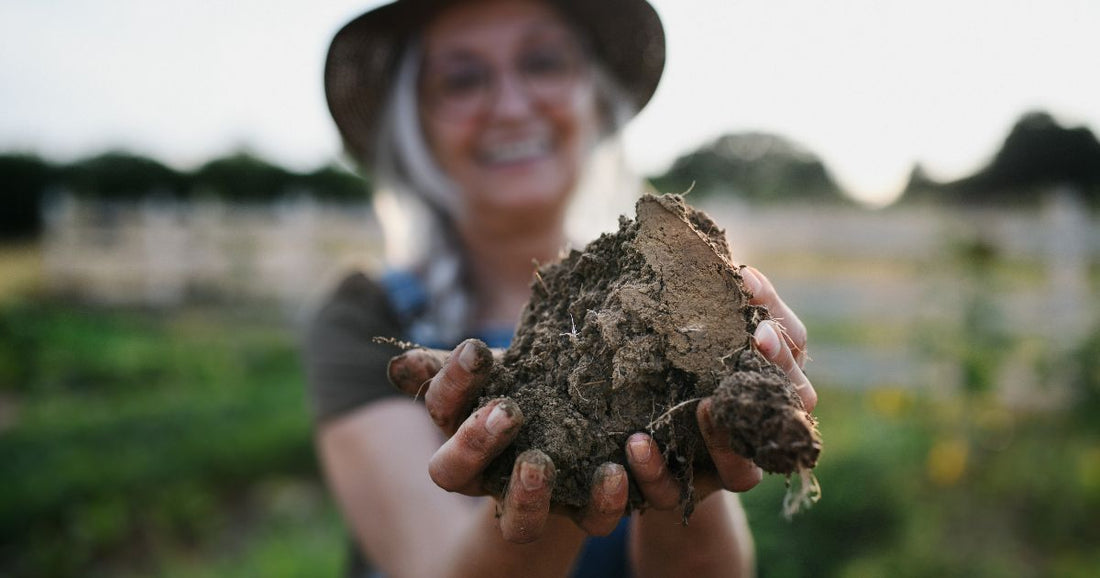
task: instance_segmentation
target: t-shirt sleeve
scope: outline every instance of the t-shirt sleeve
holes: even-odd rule
[[[323,305],[306,330],[304,342],[304,363],[306,372],[308,398],[315,422],[321,422],[380,399],[403,394],[388,382],[387,365],[390,358],[401,352],[395,346],[373,342],[375,337],[402,338],[402,324],[382,288],[362,273],[356,273],[344,279],[334,293]]]

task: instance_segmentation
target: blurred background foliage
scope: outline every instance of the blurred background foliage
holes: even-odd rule
[[[45,301],[25,301],[0,307],[0,382],[7,415],[0,416],[0,576],[338,576],[344,562],[346,537],[341,523],[321,486],[312,449],[294,343],[288,333],[263,312],[190,307],[171,312],[95,309]],[[1057,362],[1068,375],[1075,402],[1065,411],[1037,411],[1006,407],[981,386],[950,396],[890,387],[860,392],[820,382],[822,404],[817,412],[827,447],[817,473],[825,495],[812,509],[787,522],[779,513],[785,479],[773,476],[743,497],[754,528],[761,576],[1090,576],[1100,564],[1100,528],[1095,524],[1100,502],[1100,336],[1099,328]],[[968,354],[961,352],[954,362],[965,366]]]
[[[369,184],[336,164],[299,174],[242,151],[184,172],[132,153],[111,152],[62,165],[30,155],[0,155],[0,178],[7,205],[0,218],[0,377],[0,576],[266,576],[340,576],[348,536],[320,480],[312,445],[295,333],[298,316],[271,302],[223,296],[166,305],[92,304],[49,292],[40,245],[43,199],[62,189],[77,197],[123,203],[155,197],[187,202],[211,198],[262,205],[304,192],[321,199],[361,203],[369,198]],[[944,370],[951,379],[914,378],[917,388],[886,378],[862,388],[809,367],[822,401],[817,411],[826,446],[817,474],[825,494],[816,507],[788,522],[779,513],[786,480],[774,476],[743,497],[754,529],[761,577],[1094,576],[1100,557],[1100,330],[1095,312],[1100,263],[1087,253],[1087,327],[1064,342],[1047,342],[1039,329],[1010,321],[1017,302],[1003,298],[1008,289],[1026,285],[1032,293],[1046,291],[1044,263],[1012,261],[990,238],[961,235],[941,253],[881,263],[818,257],[819,246],[759,263],[804,317],[823,367],[840,346],[851,353],[890,342]],[[1014,126],[988,165],[970,177],[947,183],[933,182],[918,168],[898,207],[936,206],[967,219],[967,206],[1013,206],[1031,213],[1051,185],[1069,184],[1094,209],[1100,196],[1100,148],[1091,130],[1061,126],[1046,113],[1028,113]],[[813,153],[777,135],[726,135],[683,157],[652,182],[662,191],[692,190],[692,202],[835,207],[858,212]],[[874,284],[900,277],[902,286],[929,287],[955,305],[949,317],[919,317],[917,325],[898,325],[894,319],[852,319],[814,313],[843,306],[844,294],[824,294],[825,309],[804,308],[808,295],[827,292],[829,279],[853,277],[857,270]],[[1035,388],[1022,399],[1004,392],[1004,374],[1018,371],[1034,376]]]
[[[727,195],[755,202],[847,202],[839,187],[828,173],[822,161],[812,153],[780,136],[761,133],[745,133],[725,135],[689,154],[679,157],[666,173],[653,178],[653,184],[659,191],[678,192],[690,190],[700,196]]]
[[[176,170],[155,160],[129,152],[113,151],[65,164],[54,163],[32,154],[0,154],[0,180],[8,207],[0,215],[0,239],[32,237],[41,230],[40,203],[53,192],[65,191],[86,199],[129,200],[155,195],[182,200],[206,198],[248,202],[267,202],[303,192],[321,200],[361,201],[370,197],[370,182],[336,163],[299,173],[274,165],[245,150],[212,160],[192,170]],[[1024,205],[1037,203],[1046,187],[1055,184],[1071,184],[1082,192],[1087,203],[1100,206],[1100,143],[1088,127],[1064,127],[1048,112],[1036,111],[1024,114],[1011,129],[991,161],[973,175],[950,182],[934,182],[920,166],[915,166],[899,204],[927,202],[966,204],[990,203]],[[650,176],[654,187],[661,192],[691,191],[696,198],[719,197],[758,203],[794,202],[836,204],[852,203],[817,155],[785,137],[764,133],[726,134],[678,158],[664,174]]]
[[[304,192],[318,199],[334,201],[362,201],[369,198],[369,186],[364,178],[334,163],[306,172],[295,172],[272,164],[246,151],[215,159],[189,171],[171,168],[153,159],[129,152],[112,151],[64,164],[54,163],[32,154],[0,154],[0,177],[7,207],[0,215],[0,239],[30,238],[41,232],[42,220],[39,208],[49,195],[64,192],[83,198],[113,201],[130,201],[154,196],[184,201],[205,198],[242,202],[269,202]]]
[[[222,309],[161,312],[95,309],[48,301],[23,301],[0,306],[0,391],[7,415],[0,418],[0,459],[5,471],[0,483],[0,576],[48,576],[145,575],[175,567],[181,576],[198,552],[232,550],[240,528],[249,528],[250,547],[282,552],[298,571],[281,575],[308,575],[339,563],[342,539],[331,510],[319,494],[295,346],[287,331],[267,315]],[[261,571],[266,561],[256,560],[257,567],[227,568],[220,575],[275,575]],[[276,546],[292,537],[296,545],[292,554]]]

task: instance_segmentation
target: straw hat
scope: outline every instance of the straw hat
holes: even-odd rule
[[[405,41],[441,9],[454,4],[456,0],[398,0],[369,11],[352,20],[337,32],[329,48],[324,75],[328,105],[349,153],[360,163],[369,163],[373,157],[376,125]],[[633,100],[636,111],[641,110],[651,98],[659,82],[665,62],[665,42],[663,29],[657,13],[646,0],[549,0],[587,36],[600,60]]]

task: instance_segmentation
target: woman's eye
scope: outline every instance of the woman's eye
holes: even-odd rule
[[[561,48],[552,50],[548,48],[530,52],[523,57],[520,63],[520,68],[526,76],[533,77],[561,76],[570,74],[572,68],[572,58],[567,54],[567,50]]]
[[[482,70],[475,68],[463,68],[465,69],[451,70],[443,73],[439,85],[442,91],[448,95],[460,95],[480,91],[487,85],[487,79],[488,75]]]

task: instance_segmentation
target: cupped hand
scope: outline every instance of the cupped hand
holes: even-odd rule
[[[471,339],[462,343],[452,352],[416,348],[392,359],[389,369],[390,380],[410,396],[423,396],[430,417],[449,438],[430,459],[429,472],[435,483],[445,490],[475,496],[488,494],[482,484],[484,470],[514,439],[524,419],[520,407],[508,398],[495,399],[476,411],[472,409],[493,365],[495,354],[482,341]],[[802,369],[807,359],[807,331],[802,322],[776,292],[770,281],[755,268],[745,267],[739,271],[751,295],[750,304],[766,306],[772,318],[757,325],[752,344],[766,358],[782,368],[795,387],[807,411],[812,412],[817,402],[817,394]],[[498,502],[500,530],[507,540],[526,543],[539,537],[551,511],[550,498],[557,476],[552,460],[539,450],[528,450],[517,457],[506,493]],[[730,449],[729,432],[711,420],[711,399],[704,399],[696,407],[696,417],[704,440],[715,467],[714,473],[701,473],[693,479],[696,501],[718,490],[741,492],[755,487],[762,479],[763,471],[751,461]],[[628,467],[649,506],[658,509],[671,509],[681,503],[680,486],[668,468],[656,443],[645,433],[635,433],[627,439]],[[583,511],[558,511],[571,516],[582,529],[595,536],[611,533],[626,509],[628,495],[627,472],[620,464],[606,463],[596,469],[589,506]]]
[[[807,332],[805,326],[784,301],[780,298],[771,282],[755,268],[745,267],[739,270],[746,287],[751,294],[750,304],[766,306],[772,318],[759,324],[753,336],[753,345],[764,357],[782,369],[795,387],[807,412],[812,412],[817,402],[817,394],[803,370],[807,358]],[[763,471],[749,459],[738,454],[731,449],[729,431],[715,423],[711,416],[711,398],[704,398],[696,407],[696,418],[706,446],[715,466],[715,473],[698,473],[693,480],[696,500],[700,500],[719,489],[742,493],[754,487],[762,480]],[[634,433],[627,441],[626,449],[630,470],[648,505],[656,509],[671,509],[681,503],[680,485],[669,470],[654,440],[646,433]]]
[[[518,405],[509,398],[498,398],[473,412],[474,405],[494,363],[494,352],[479,340],[469,339],[450,352],[426,349],[410,350],[392,359],[389,365],[389,380],[410,396],[423,396],[429,415],[448,438],[429,460],[429,474],[437,485],[446,490],[472,496],[489,495],[482,482],[484,472],[491,462],[511,444],[523,423],[524,417]],[[505,540],[520,543],[531,542],[541,536],[551,513],[550,499],[556,479],[556,470],[550,457],[538,450],[528,450],[517,456],[505,495],[498,499],[498,524]],[[592,535],[606,535],[614,529],[625,511],[628,497],[627,473],[622,465],[607,462],[595,470],[589,506],[584,511],[556,507],[555,513],[570,516],[582,530]]]

